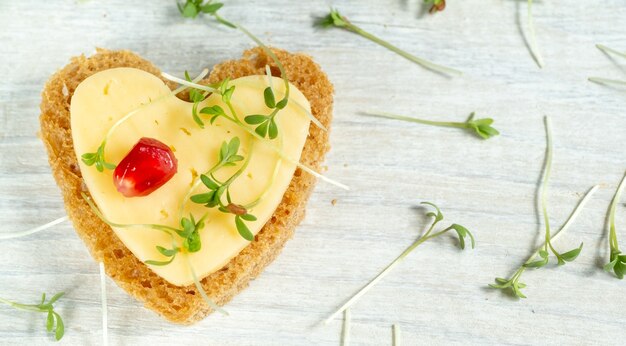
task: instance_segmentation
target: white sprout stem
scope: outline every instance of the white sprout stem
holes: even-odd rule
[[[603,78],[597,77],[591,77],[587,79],[591,82],[593,82],[599,84],[609,85],[626,86],[626,81],[616,80]]]
[[[107,306],[106,279],[104,263],[100,262],[99,264],[100,274],[101,295],[102,315],[102,329],[103,345],[106,346],[108,345],[108,323],[107,310],[108,310]]]
[[[205,85],[197,84],[197,80],[189,81],[179,78],[164,72],[163,73],[162,71],[161,76],[166,79],[180,84],[185,87],[180,87],[183,88],[189,88],[189,87],[210,92],[214,92],[219,91],[216,89]]]
[[[188,254],[183,254],[186,260],[192,276],[194,283],[200,294],[205,301],[212,309],[221,313],[228,316],[229,314],[227,311],[217,305],[213,300],[209,298],[201,284],[196,274],[192,264],[189,258]]]
[[[17,238],[27,236],[47,229],[59,224],[68,220],[68,216],[64,216],[41,226],[36,227],[32,229],[20,232],[8,234],[0,234],[0,240],[4,240]]]
[[[351,316],[350,309],[346,309],[344,312],[344,318],[341,337],[341,345],[344,346],[348,346],[350,342],[350,332]]]
[[[542,68],[544,67],[543,59],[537,47],[535,29],[534,25],[534,21],[532,13],[532,8],[533,0],[528,0],[528,9],[527,13],[528,21],[529,43],[530,50],[533,57],[539,67]]]
[[[621,198],[621,194],[626,187],[626,173],[620,183],[616,191],[610,206],[609,213],[609,249],[608,254],[610,263],[610,257],[611,249],[614,248],[618,251],[617,233],[616,235],[615,220],[616,208]]]
[[[578,204],[568,218],[559,231],[553,234],[550,239],[551,241],[555,241],[567,231],[575,219],[577,218],[581,211],[595,192],[598,190],[599,186],[595,185],[589,190],[583,198]],[[527,259],[526,263],[532,262],[538,255],[541,249],[545,247],[546,243],[545,242]]]
[[[311,168],[287,156],[279,149],[268,143],[256,133],[248,128],[240,125],[240,127],[250,134],[259,139],[262,144],[268,147],[274,151],[284,159],[290,163],[295,165],[300,168],[304,171],[326,182],[346,190],[350,190],[348,186],[333,180],[317,172]],[[201,86],[201,85],[185,81],[185,85],[196,88],[196,86]],[[167,79],[169,77],[163,76]]]
[[[401,342],[401,334],[399,325],[395,324],[393,324],[392,331],[393,338],[392,339],[392,345],[395,346],[400,346]]]
[[[553,154],[552,133],[551,126],[551,119],[547,116],[545,116],[546,146],[546,156],[544,173],[541,190],[541,208],[543,215],[544,222],[546,231],[546,243],[551,239],[550,234],[550,228],[549,217],[547,207],[547,194],[549,179],[550,179],[552,162]]]
[[[614,54],[623,58],[626,58],[626,53],[620,52],[609,47],[605,46],[601,44],[597,44],[596,47],[602,51],[606,53]]]

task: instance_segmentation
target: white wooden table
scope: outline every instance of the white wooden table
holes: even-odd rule
[[[597,42],[626,51],[626,3],[622,0],[589,1],[569,0],[537,2],[534,9],[539,44],[547,65],[540,71],[530,56],[521,34],[526,22],[525,0],[449,0],[446,11],[433,16],[418,16],[420,0],[336,1],[335,5],[357,24],[415,54],[464,71],[463,77],[448,79],[425,70],[357,36],[339,30],[321,31],[311,28],[312,16],[326,13],[328,1],[229,1],[222,14],[242,23],[272,45],[308,53],[325,69],[336,87],[336,105],[327,175],[352,187],[349,193],[320,182],[307,207],[307,217],[276,262],[227,306],[230,317],[214,314],[191,328],[167,323],[108,281],[109,342],[114,345],[225,344],[339,344],[341,323],[339,319],[324,327],[317,324],[405,249],[428,223],[422,212],[413,208],[424,199],[440,205],[448,221],[463,224],[476,234],[478,245],[474,251],[460,251],[450,236],[426,243],[352,308],[352,340],[354,344],[390,345],[392,324],[399,324],[404,344],[624,344],[626,337],[626,285],[598,269],[606,257],[605,220],[607,206],[626,167],[626,91],[592,84],[585,80],[591,75],[626,79],[626,61],[612,60],[594,47]],[[4,233],[31,228],[65,215],[60,193],[51,176],[44,147],[37,137],[40,93],[48,77],[75,55],[92,53],[95,47],[133,50],[169,72],[180,75],[186,69],[194,71],[237,56],[252,43],[240,33],[199,20],[184,20],[170,1],[1,1],[0,6],[0,221]],[[35,236],[0,242],[0,297],[34,303],[42,292],[67,292],[58,305],[68,327],[62,345],[97,345],[102,343],[98,268],[67,222]],[[545,141],[542,117],[547,113],[554,120],[555,158],[549,198],[552,223],[557,229],[585,191],[595,184],[602,186],[568,234],[557,243],[560,249],[569,249],[584,240],[585,247],[579,259],[563,267],[526,272],[528,299],[520,301],[486,287],[495,276],[510,276],[540,242],[543,232],[535,207],[535,195],[544,155]],[[464,132],[360,116],[363,110],[382,110],[443,120],[463,120],[471,111],[494,118],[502,136],[483,142]],[[44,316],[16,311],[0,305],[0,344],[47,344],[53,339],[43,331]],[[626,209],[620,204],[617,223],[622,246],[626,248]]]

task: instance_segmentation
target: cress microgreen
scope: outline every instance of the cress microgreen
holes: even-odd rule
[[[520,298],[527,298],[520,290],[527,286],[523,283],[519,282],[520,277],[527,268],[541,268],[548,264],[550,251],[556,257],[558,265],[563,265],[567,262],[572,262],[577,258],[583,248],[583,243],[578,247],[563,253],[559,253],[554,247],[552,241],[556,239],[556,234],[552,236],[550,225],[547,204],[547,196],[548,184],[551,172],[553,151],[551,122],[549,117],[545,117],[546,142],[546,153],[545,164],[541,186],[541,209],[544,221],[545,229],[544,243],[537,250],[509,279],[500,278],[496,278],[496,284],[490,284],[491,288],[504,289],[511,289],[516,296]],[[587,194],[575,209],[561,229],[557,234],[562,234],[577,215],[584,205],[589,197],[594,193],[597,187],[593,187]],[[538,255],[541,259],[535,260]]]
[[[240,139],[237,137],[233,137],[230,142],[223,141],[218,154],[218,162],[210,169],[205,173],[200,176],[200,181],[210,191],[200,194],[192,195],[190,199],[193,203],[203,204],[208,208],[218,207],[220,212],[233,214],[236,228],[239,234],[245,239],[249,241],[253,240],[254,236],[245,223],[245,221],[256,221],[256,217],[248,212],[248,207],[233,202],[231,197],[230,190],[231,185],[243,172],[246,168],[251,158],[251,154],[244,160],[243,156],[239,155]],[[229,178],[222,182],[213,174],[223,167],[234,166],[240,161],[244,161],[240,168]],[[250,146],[248,153],[252,153],[252,140]],[[222,202],[225,195],[227,203]],[[192,190],[196,187],[197,183],[193,185]]]
[[[351,306],[370,289],[382,279],[410,253],[421,244],[430,239],[438,237],[450,231],[454,230],[459,238],[459,246],[461,249],[465,249],[466,243],[465,237],[469,237],[471,243],[471,247],[475,248],[475,240],[471,232],[464,227],[458,224],[453,224],[442,230],[433,233],[435,226],[445,218],[439,208],[434,204],[430,202],[423,202],[420,204],[432,206],[436,212],[429,211],[426,215],[434,219],[431,225],[425,233],[403,252],[372,280],[354,295],[336,311],[323,322],[327,323],[333,319],[339,314]]]
[[[238,29],[259,45],[274,62],[279,70],[285,86],[285,91],[284,96],[280,101],[276,101],[274,93],[271,87],[267,87],[264,91],[265,105],[273,111],[268,115],[250,115],[244,118],[245,122],[251,125],[256,125],[255,132],[263,138],[275,139],[278,135],[279,130],[275,118],[279,111],[285,108],[289,101],[290,89],[289,81],[286,74],[284,67],[273,51],[268,48],[263,42],[241,25],[225,19],[218,14],[218,11],[224,4],[208,1],[205,5],[204,0],[187,0],[184,6],[177,3],[181,14],[185,17],[195,18],[201,12],[213,17],[220,23],[232,28]],[[230,90],[231,96],[234,89]],[[187,8],[193,8],[193,10],[187,10]],[[234,113],[231,108],[231,112],[234,117]]]
[[[104,151],[106,144],[106,140],[104,140],[98,148],[96,152],[90,153],[85,153],[81,155],[81,159],[87,166],[91,166],[95,164],[96,169],[100,172],[103,172],[105,168],[109,170],[112,170],[116,168],[116,165],[112,163],[106,161],[104,155]]]
[[[588,80],[595,83],[600,84],[612,86],[626,86],[626,81],[622,80],[618,80],[596,77],[589,77]],[[596,47],[603,52],[608,55],[612,54],[626,59],[626,53],[621,52],[600,44],[597,44]]]
[[[547,196],[548,184],[551,173],[553,150],[552,137],[551,122],[550,118],[546,116],[545,118],[546,138],[547,142],[545,166],[541,190],[541,208],[543,216],[545,228],[545,242],[543,250],[539,254],[542,259],[537,261],[526,264],[527,267],[542,267],[548,263],[548,252],[552,252],[555,256],[559,265],[563,265],[567,262],[573,261],[577,258],[581,251],[583,246],[582,242],[578,248],[575,248],[564,253],[559,253],[553,246],[551,242],[551,234],[549,218],[547,207]]]
[[[616,277],[622,280],[626,274],[626,254],[622,254],[619,248],[615,223],[615,217],[617,206],[621,198],[621,194],[626,186],[626,173],[618,186],[609,208],[609,235],[608,239],[610,252],[609,257],[609,262],[604,266],[604,270],[608,272],[613,271]]]
[[[527,286],[519,280],[527,268],[537,268],[542,266],[529,265],[532,263],[538,262],[534,260],[539,256],[543,259],[538,261],[543,262],[548,255],[544,248],[546,243],[544,243],[520,266],[512,276],[507,279],[498,277],[495,284],[489,284],[490,287],[498,289],[506,290],[510,289],[513,294],[519,298],[526,298],[526,296],[520,291]],[[595,186],[590,189],[576,207],[560,230],[551,236],[551,242],[553,242],[559,237],[563,235],[569,228],[572,222],[574,221],[593,194],[597,191],[598,186]]]
[[[46,294],[43,292],[41,300],[38,304],[25,304],[14,302],[0,297],[0,302],[19,310],[35,312],[46,313],[46,329],[49,333],[54,331],[55,340],[60,341],[64,334],[64,324],[62,318],[59,313],[55,311],[53,304],[59,300],[64,295],[64,291],[54,295],[50,300],[46,301]]]
[[[449,75],[461,75],[462,72],[454,69],[439,65],[413,55],[397,47],[386,41],[379,38],[357,26],[348,20],[348,18],[340,14],[338,10],[331,8],[330,12],[324,17],[317,19],[314,25],[321,28],[329,28],[334,27],[346,30],[355,33],[394,52],[416,64],[436,72]]]
[[[489,118],[474,119],[475,113],[473,111],[465,122],[444,122],[427,120],[381,112],[363,112],[364,114],[372,116],[387,118],[411,122],[442,127],[449,127],[465,129],[470,132],[483,139],[488,139],[494,136],[499,135],[499,131],[492,127],[494,120]]]
[[[528,0],[527,4],[528,34],[529,48],[531,55],[537,64],[539,68],[543,68],[544,65],[542,57],[537,46],[536,40],[536,36],[534,22],[532,11],[533,0]]]

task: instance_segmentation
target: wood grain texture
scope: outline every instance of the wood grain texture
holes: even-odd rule
[[[169,324],[137,303],[109,281],[109,338],[111,345],[220,344],[247,345],[292,344],[339,344],[341,320],[324,327],[317,324],[408,246],[427,223],[422,213],[412,207],[426,199],[440,204],[448,221],[464,224],[477,235],[478,247],[473,251],[458,251],[451,237],[426,243],[352,308],[352,343],[357,344],[391,344],[391,324],[400,325],[404,344],[589,344],[618,345],[626,340],[625,284],[598,269],[606,254],[604,221],[608,204],[626,166],[626,91],[588,83],[589,75],[626,79],[626,62],[611,59],[593,47],[596,42],[626,51],[626,3],[622,0],[584,2],[573,0],[536,2],[534,9],[539,44],[547,66],[538,70],[524,45],[525,1],[501,0],[448,1],[447,10],[434,16],[419,16],[419,0],[337,1],[333,4],[356,23],[417,55],[464,71],[464,77],[449,79],[436,75],[352,34],[336,30],[322,32],[311,28],[312,17],[328,10],[328,1],[229,1],[223,15],[244,24],[272,45],[312,55],[328,74],[337,91],[327,175],[351,186],[349,193],[320,182],[307,207],[307,217],[275,263],[227,306],[230,318],[215,314],[190,328]],[[180,18],[172,1],[131,2],[129,1],[0,1],[0,221],[3,233],[31,228],[65,215],[60,194],[52,179],[42,143],[37,139],[40,92],[48,77],[75,55],[92,53],[95,47],[132,50],[169,72],[197,71],[238,55],[252,44],[241,34],[200,20],[190,21]],[[35,302],[41,292],[67,291],[59,306],[68,327],[61,344],[101,345],[100,306],[98,268],[68,223],[34,236],[0,243],[0,297]],[[558,228],[588,187],[602,185],[568,235],[557,242],[562,250],[586,242],[579,260],[563,267],[526,272],[528,300],[518,301],[485,287],[496,276],[510,275],[540,241],[542,228],[535,211],[535,193],[546,146],[542,118],[545,113],[553,118],[555,153],[550,195],[551,220]],[[438,119],[464,119],[471,111],[494,118],[502,136],[484,142],[462,132],[360,116],[362,110],[383,110]],[[52,340],[43,330],[44,317],[0,307],[0,344],[46,344]],[[622,244],[626,244],[626,209],[620,206],[617,220]]]

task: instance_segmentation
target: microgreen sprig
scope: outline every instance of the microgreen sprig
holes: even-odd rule
[[[541,209],[543,216],[545,227],[545,235],[543,244],[515,273],[510,279],[496,278],[496,284],[491,284],[491,288],[504,289],[511,289],[516,296],[520,298],[527,298],[522,294],[521,289],[526,287],[526,285],[518,281],[526,268],[541,268],[548,264],[550,251],[557,259],[558,265],[563,265],[567,262],[572,262],[578,257],[583,247],[583,242],[579,247],[560,254],[554,247],[552,241],[556,238],[556,234],[552,236],[550,225],[547,204],[547,198],[548,184],[551,173],[553,150],[551,123],[550,118],[545,116],[546,143],[546,156],[542,182],[541,187]],[[589,197],[594,193],[597,187],[593,187],[587,194],[575,209],[561,229],[557,234],[562,234],[577,215],[584,205]],[[538,255],[540,259],[534,260]]]
[[[560,253],[556,250],[551,242],[551,234],[549,218],[547,207],[547,196],[548,184],[551,173],[553,150],[551,123],[550,118],[546,116],[545,120],[546,136],[547,142],[545,167],[541,191],[541,206],[545,228],[545,241],[543,250],[539,251],[539,254],[542,259],[531,263],[525,264],[526,267],[534,267],[538,268],[544,266],[548,263],[549,253],[550,250],[556,257],[559,265],[563,265],[567,262],[573,261],[577,258],[581,251],[583,246],[582,242],[579,247],[568,251],[564,253]]]
[[[198,13],[204,13],[213,17],[220,23],[225,25],[231,28],[238,29],[260,46],[264,51],[274,62],[278,68],[285,85],[285,92],[283,98],[277,102],[271,87],[266,88],[264,92],[266,106],[273,110],[271,114],[266,116],[262,115],[251,115],[245,118],[246,123],[253,125],[258,125],[255,130],[257,134],[264,138],[267,136],[271,139],[277,138],[278,132],[278,127],[274,119],[280,110],[284,109],[289,101],[290,89],[289,81],[284,67],[273,51],[268,48],[262,41],[241,25],[228,20],[219,15],[218,10],[224,5],[220,3],[214,3],[210,0],[205,5],[204,0],[187,0],[183,7],[178,3],[179,10],[183,16],[188,17],[195,18]],[[319,126],[322,124],[311,116],[311,120]]]
[[[603,78],[597,77],[589,77],[588,80],[595,83],[600,84],[612,86],[626,86],[626,81]],[[626,59],[626,53],[621,52],[600,44],[597,44],[596,47],[600,50],[606,54],[613,54]]]
[[[254,236],[245,223],[245,221],[257,221],[256,217],[248,212],[248,207],[233,202],[230,192],[230,188],[232,184],[243,172],[246,168],[251,158],[252,140],[250,145],[249,154],[245,161],[243,156],[238,154],[240,143],[239,137],[235,137],[229,142],[224,141],[221,146],[218,156],[218,161],[207,173],[200,175],[200,180],[209,191],[209,192],[194,195],[190,197],[191,201],[199,204],[203,204],[208,208],[218,207],[218,210],[225,213],[229,213],[234,215],[235,224],[239,234],[245,239],[249,241],[253,240]],[[240,168],[229,178],[223,182],[215,177],[214,173],[221,168],[231,166],[235,166],[239,161],[244,161]],[[227,203],[222,202],[225,194]]]
[[[345,303],[329,317],[324,321],[325,323],[329,322],[342,312],[351,306],[370,289],[388,274],[394,268],[409,254],[416,248],[427,240],[435,238],[453,230],[456,232],[459,239],[459,245],[461,249],[465,249],[466,243],[465,238],[469,236],[471,243],[471,247],[474,248],[475,244],[475,240],[471,232],[464,227],[458,224],[452,224],[443,230],[433,233],[435,226],[445,218],[439,208],[434,204],[430,202],[422,202],[421,204],[432,206],[436,212],[429,211],[426,215],[434,218],[433,222],[429,228],[425,233],[403,252],[380,273],[371,281],[355,294]]]
[[[57,341],[61,340],[64,334],[64,324],[62,318],[59,313],[54,310],[53,304],[59,300],[64,295],[64,291],[54,295],[50,300],[46,301],[46,293],[42,294],[41,302],[37,304],[25,304],[14,302],[0,297],[0,302],[19,310],[43,313],[47,313],[46,324],[46,330],[50,332],[54,331],[54,336]]]
[[[542,257],[545,253],[545,241],[517,270],[509,279],[499,278],[495,278],[496,284],[489,284],[490,287],[498,289],[506,290],[510,289],[513,294],[519,298],[526,298],[526,296],[520,291],[527,286],[519,280],[527,268],[538,268],[542,266],[530,265],[538,261],[534,261],[538,256]],[[550,241],[553,242],[567,231],[573,222],[587,203],[591,197],[597,190],[599,186],[594,186],[589,190],[570,215],[565,223],[560,230],[555,233],[551,236]],[[544,260],[540,260],[542,263]]]
[[[363,112],[364,114],[372,116],[387,118],[411,122],[442,127],[449,127],[465,129],[483,139],[488,139],[494,136],[499,135],[499,131],[491,126],[494,121],[490,118],[474,119],[475,113],[473,111],[465,122],[446,122],[426,120],[400,115],[382,112]]]
[[[621,194],[626,186],[626,173],[620,182],[609,208],[609,250],[610,248],[609,262],[604,266],[604,270],[608,272],[613,271],[616,277],[622,280],[626,274],[626,254],[622,254],[619,248],[615,223],[615,217],[617,206],[621,198]]]
[[[245,117],[244,119],[247,124],[258,125],[255,129],[255,131],[259,136],[264,137],[268,136],[271,139],[275,139],[278,135],[278,127],[275,121],[275,118],[279,111],[286,107],[287,103],[287,99],[283,99],[277,103],[275,100],[275,95],[270,85],[264,89],[264,101],[266,106],[274,111],[269,115],[250,115]]]
[[[380,45],[423,67],[436,72],[449,75],[461,75],[462,72],[454,69],[439,65],[413,55],[370,33],[357,26],[348,20],[348,18],[340,14],[338,10],[331,8],[330,12],[324,17],[320,18],[315,22],[315,26],[322,28],[329,28],[334,27],[346,30],[352,32]]]

